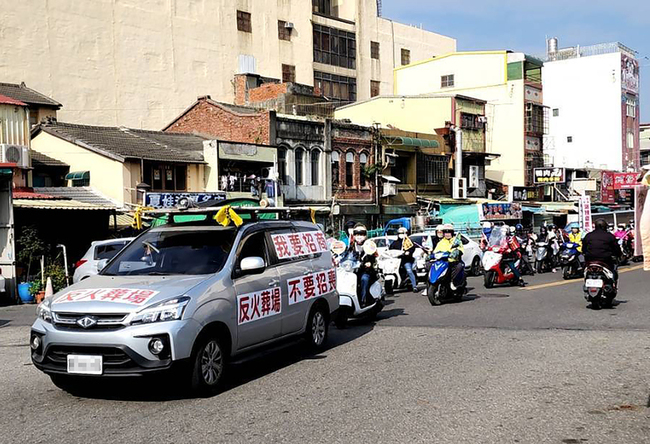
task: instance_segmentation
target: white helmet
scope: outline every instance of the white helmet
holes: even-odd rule
[[[488,229],[492,228],[492,224],[489,222],[484,222],[482,226],[483,226],[484,229]]]

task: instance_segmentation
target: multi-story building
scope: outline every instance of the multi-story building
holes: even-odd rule
[[[159,129],[200,94],[209,94],[218,101],[234,103],[233,73],[252,73],[318,87],[327,98],[349,102],[392,91],[393,68],[457,49],[454,39],[379,17],[377,0],[178,0],[171,2],[144,0],[57,2],[42,0],[18,3],[8,0],[1,0],[6,22],[20,23],[0,45],[3,56],[0,78],[11,82],[24,82],[57,98],[66,105],[58,115],[60,120],[96,125],[125,125],[131,127]]]
[[[527,54],[504,51],[457,52],[435,57],[424,61],[395,69],[394,95],[418,95],[434,93],[450,93],[466,95],[485,101],[486,133],[486,153],[498,155],[486,168],[486,178],[506,185],[523,186],[531,184],[533,180],[533,168],[543,166],[542,144],[548,123],[548,114],[542,102],[542,61]]]
[[[644,124],[640,124],[639,138],[640,140],[640,166],[650,165],[650,123],[646,123]]]
[[[544,104],[551,109],[549,132],[545,152],[548,157],[548,163],[557,167],[580,168],[594,168],[619,171],[639,168],[639,66],[635,57],[636,52],[619,43],[609,43],[590,46],[580,46],[558,49],[558,42],[556,38],[548,40],[546,61],[543,70]]]

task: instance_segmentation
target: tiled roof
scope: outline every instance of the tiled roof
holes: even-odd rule
[[[4,95],[23,102],[29,105],[39,105],[51,107],[60,108],[62,105],[49,97],[27,87],[24,83],[20,84],[0,83],[0,94]]]
[[[0,104],[14,105],[19,106],[28,106],[28,105],[20,101],[4,95],[0,94]]]
[[[68,166],[67,164],[59,160],[50,157],[46,155],[36,151],[30,149],[31,158],[33,167],[44,166]]]
[[[122,162],[127,159],[139,159],[159,161],[190,163],[204,163],[203,144],[204,138],[195,135],[133,129],[121,127],[106,127],[82,125],[51,121],[39,124],[34,130],[32,138],[36,136],[41,130],[75,144],[86,149],[108,156]]]
[[[90,187],[35,187],[34,192],[56,197],[57,198],[64,198],[87,204],[98,205],[106,207],[114,208],[118,207],[118,205],[102,194]]]
[[[111,209],[102,206],[84,203],[72,200],[35,199],[14,199],[13,202],[14,207],[20,208],[39,209],[68,210],[103,210],[108,211]]]

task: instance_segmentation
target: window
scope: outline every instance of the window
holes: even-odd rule
[[[558,108],[554,108],[552,111],[553,117],[558,117],[559,115],[559,110]]]
[[[635,99],[634,98],[626,97],[626,108],[627,110],[626,115],[629,117],[636,117],[636,107],[637,103]]]
[[[295,83],[295,66],[291,65],[282,64],[282,82],[285,83]]]
[[[447,185],[449,178],[449,165],[447,156],[431,155],[427,155],[418,153],[416,158],[417,166],[417,184],[442,185]],[[404,171],[404,178],[402,182],[406,182],[406,172]]]
[[[572,143],[573,141],[572,136],[567,136],[567,143]]]
[[[339,153],[335,151],[332,151],[331,157],[332,161],[332,184],[333,188],[334,188],[338,187],[339,183],[340,165],[339,161],[340,161]]]
[[[143,165],[143,182],[150,184],[152,187],[152,191],[186,191],[187,185],[187,165],[180,165],[156,163],[145,161]]]
[[[320,88],[322,94],[326,97],[334,98],[346,101],[356,101],[356,79],[353,78],[315,71],[314,74],[314,85]]]
[[[356,69],[356,36],[354,33],[325,26],[314,24],[313,28],[314,62],[326,64],[351,69]]]
[[[403,48],[401,50],[401,64],[402,66],[411,64],[410,63],[410,50]]]
[[[331,0],[312,0],[313,12],[321,13],[322,14],[327,15],[331,15]]]
[[[481,116],[462,112],[460,113],[461,121],[461,128],[463,129],[478,130],[483,129],[484,125],[481,120]]]
[[[543,106],[530,103],[525,103],[525,132],[538,135],[548,134],[548,108]]]
[[[247,237],[237,257],[239,258],[237,265],[237,269],[239,272],[241,260],[248,257],[261,257],[267,265],[269,264],[267,252],[265,231],[261,231],[252,234]]]
[[[633,149],[634,147],[634,134],[632,131],[628,131],[627,134],[627,148],[629,149]]]
[[[350,187],[354,186],[354,173],[353,175],[354,167],[354,153],[348,152],[346,155],[346,165],[345,169],[346,181],[346,187]]]
[[[252,32],[251,19],[251,14],[247,12],[237,10],[237,27],[238,31],[247,32],[249,33]]]
[[[286,159],[287,149],[282,147],[277,149],[278,155],[278,178],[281,183],[286,184]]]
[[[278,20],[278,37],[280,40],[291,41],[291,29],[286,26],[287,22],[280,20]]]
[[[300,148],[295,150],[295,180],[297,185],[304,185],[303,178],[303,171],[304,153],[303,149]]]
[[[380,95],[380,81],[376,81],[372,80],[370,82],[370,96],[373,97]]]
[[[360,185],[363,187],[367,186],[366,185],[366,170],[368,159],[368,157],[366,153],[361,153],[359,157],[360,169]]]
[[[94,259],[97,260],[107,259],[108,260],[112,259],[119,251],[121,251],[128,242],[119,242],[113,243],[100,245],[96,246],[94,255]]]
[[[380,46],[379,42],[371,41],[371,58],[379,60],[380,58],[379,54],[380,50]]]
[[[450,87],[454,87],[454,74],[448,74],[450,75],[445,75],[441,76],[441,87],[444,88]]]
[[[312,150],[310,155],[311,159],[310,158],[311,176],[311,185],[319,185],[319,164],[320,150],[315,149]]]

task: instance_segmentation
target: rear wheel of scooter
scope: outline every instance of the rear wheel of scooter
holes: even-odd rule
[[[481,273],[481,262],[480,258],[477,256],[473,259],[471,267],[471,274],[474,276],[479,276]]]
[[[542,274],[543,272],[543,263],[539,261],[537,261],[536,264],[536,271],[538,274]]]
[[[567,266],[563,267],[563,278],[564,280],[568,280],[571,279],[571,268],[570,266]]]
[[[488,289],[493,288],[495,281],[496,277],[496,273],[493,271],[487,271],[484,276],[484,287]]]
[[[385,291],[387,295],[393,295],[394,293],[393,285],[393,281],[391,280],[386,280],[385,283]]]
[[[441,302],[437,295],[438,289],[438,285],[428,284],[427,289],[427,296],[430,303],[430,304],[434,306],[441,305]]]
[[[600,301],[598,298],[594,298],[591,302],[591,308],[594,310],[600,310],[601,306]]]

